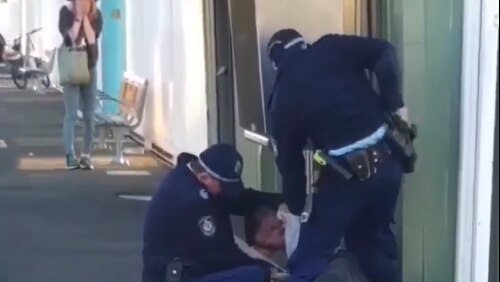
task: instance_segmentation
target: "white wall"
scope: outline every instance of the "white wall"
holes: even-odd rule
[[[175,156],[182,151],[198,153],[206,147],[208,142],[205,66],[205,54],[203,22],[203,1],[197,0],[126,0],[127,56],[126,68],[129,72],[148,79],[150,83],[150,90],[147,97],[145,119],[138,132],[148,140],[153,142]]]
[[[5,3],[0,3],[0,32],[5,38],[8,42],[14,38],[19,36],[21,27],[21,9],[20,0],[13,1]]]

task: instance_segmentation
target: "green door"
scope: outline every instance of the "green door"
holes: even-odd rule
[[[397,47],[404,66],[404,93],[411,112],[411,117],[419,126],[419,136],[416,144],[419,155],[416,173],[407,178],[403,193],[403,282],[454,282],[455,247],[458,187],[459,142],[462,46],[462,32],[463,0],[410,0],[386,0],[381,2],[381,24],[384,35]]]

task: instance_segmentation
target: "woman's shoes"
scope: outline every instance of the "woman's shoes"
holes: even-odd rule
[[[84,170],[93,170],[94,168],[92,164],[90,156],[83,156],[80,158],[80,162],[79,164],[81,169]]]
[[[66,155],[66,169],[69,170],[73,170],[80,169],[80,164],[78,160],[76,159],[74,155]]]
[[[66,166],[67,170],[75,170],[79,169],[86,170],[93,170],[94,168],[92,164],[90,156],[83,155],[78,161],[74,155],[66,155]]]

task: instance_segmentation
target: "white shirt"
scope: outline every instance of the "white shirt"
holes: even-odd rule
[[[281,205],[278,211],[277,217],[284,222],[285,226],[285,232],[286,252],[289,259],[297,247],[300,236],[300,225],[301,227],[300,217],[294,215],[290,213],[286,205]],[[345,240],[342,238],[338,248],[333,252],[336,253],[341,250],[346,250]]]

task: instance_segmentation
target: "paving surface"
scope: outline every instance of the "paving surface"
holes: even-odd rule
[[[139,281],[141,266],[141,228],[147,202],[116,198],[117,193],[151,194],[168,168],[159,165],[151,156],[132,156],[130,168],[114,167],[107,165],[112,152],[102,151],[96,153],[97,170],[90,172],[78,171],[68,172],[63,169],[64,162],[61,137],[63,110],[61,95],[55,92],[39,94],[32,91],[14,89],[7,76],[0,74],[0,282],[115,282]],[[131,171],[141,175],[108,175],[110,170],[125,173]]]

